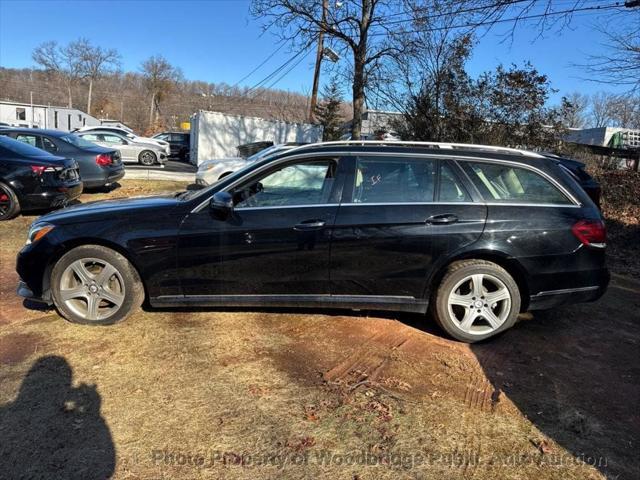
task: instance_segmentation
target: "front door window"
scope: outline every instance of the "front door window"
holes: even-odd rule
[[[331,160],[320,160],[320,161],[290,164],[270,172],[264,176],[241,187],[234,192],[234,203],[237,208],[274,207],[282,206],[315,205],[328,203],[335,175],[335,163]]]

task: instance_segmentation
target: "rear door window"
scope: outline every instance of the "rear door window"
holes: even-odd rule
[[[51,153],[53,153],[57,152],[58,148],[57,147],[50,139],[46,137],[42,137],[43,148],[47,151]]]
[[[381,157],[357,157],[352,198],[352,203],[412,203],[433,202],[435,190],[435,160],[425,159]]]
[[[570,200],[556,187],[542,176],[528,169],[507,165],[478,162],[460,162],[467,173],[480,192],[485,201],[492,202],[517,203],[548,204],[571,204]]]
[[[440,182],[438,200],[440,202],[448,203],[467,202],[471,202],[472,199],[468,192],[451,166],[442,161],[440,171]]]

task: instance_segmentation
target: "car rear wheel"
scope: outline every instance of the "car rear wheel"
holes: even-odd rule
[[[19,201],[16,195],[11,188],[4,184],[5,183],[0,183],[0,221],[7,220],[14,218],[20,211],[20,206]]]
[[[60,258],[53,268],[51,279],[53,301],[61,316],[74,323],[101,325],[112,324],[123,320],[142,304],[144,297],[144,290],[140,279],[136,271],[126,258],[111,249],[95,245],[87,245],[72,249]]]
[[[466,260],[453,263],[446,272],[435,295],[435,302],[432,302],[432,308],[436,321],[449,335],[458,340],[471,343],[489,338],[515,325],[520,308],[521,300],[517,284],[508,272],[497,264],[482,260]]]
[[[139,155],[139,163],[142,165],[146,166],[150,166],[156,163],[157,157],[155,153],[149,150],[144,150],[146,151],[142,151]]]

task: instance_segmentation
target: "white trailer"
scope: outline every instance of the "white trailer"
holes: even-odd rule
[[[242,116],[202,110],[193,114],[191,118],[190,155],[190,162],[197,165],[207,160],[222,158],[237,157],[238,153],[237,147],[245,144],[262,141],[270,141],[276,144],[291,142],[311,143],[322,141],[323,129],[320,125],[269,120],[255,117]]]

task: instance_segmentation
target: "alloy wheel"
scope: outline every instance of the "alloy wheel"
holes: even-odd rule
[[[125,299],[125,284],[121,274],[114,266],[104,260],[95,258],[82,258],[71,263],[64,271],[61,277],[59,292],[60,299],[72,312],[86,320],[100,320],[108,318],[119,310]]]
[[[467,334],[476,335],[484,335],[498,330],[508,318],[511,308],[511,295],[505,284],[494,275],[486,274],[474,274],[466,277],[457,283],[451,291],[448,297],[448,312],[456,327]]]
[[[144,165],[148,166],[152,165],[155,161],[155,157],[153,153],[146,151],[141,154],[141,163]]]

